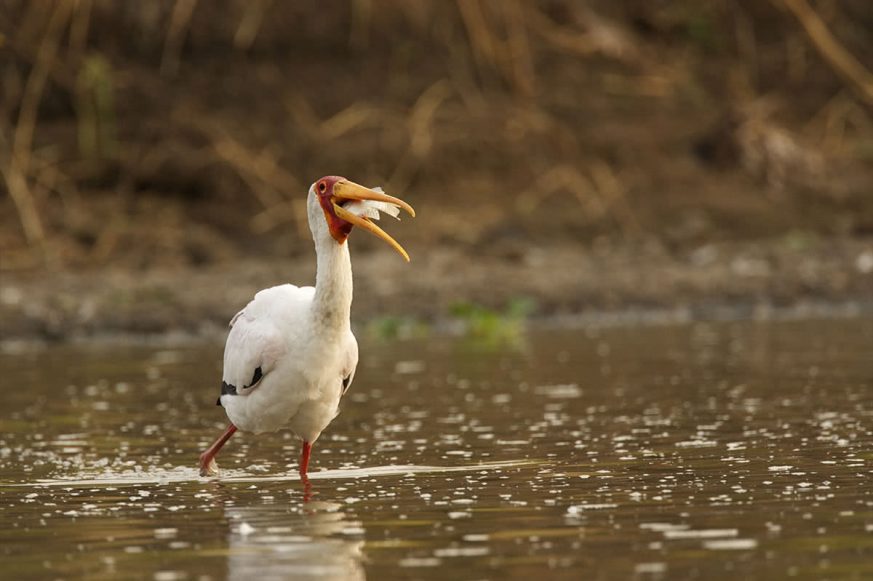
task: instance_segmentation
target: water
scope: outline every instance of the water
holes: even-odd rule
[[[220,345],[160,349],[118,346],[6,350],[0,357],[2,424],[0,431],[0,552],[4,578],[281,579],[448,578],[459,579],[750,578],[861,579],[873,576],[873,319],[766,323],[726,323],[530,333],[523,342],[502,347],[448,338],[386,343],[362,338],[362,364],[342,411],[313,449],[313,497],[308,503],[294,469],[300,446],[290,434],[236,435],[220,455],[221,479],[200,479],[196,472],[197,454],[225,425],[222,410],[214,405],[220,374]]]

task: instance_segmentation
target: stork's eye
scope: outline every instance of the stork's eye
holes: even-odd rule
[[[319,182],[317,186],[317,188],[318,192],[322,194],[326,192],[327,187],[325,183],[326,182]]]

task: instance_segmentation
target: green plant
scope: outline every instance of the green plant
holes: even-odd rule
[[[525,298],[517,298],[510,301],[504,310],[496,310],[468,302],[460,302],[453,304],[450,308],[451,316],[462,323],[464,332],[470,339],[488,346],[501,346],[520,342],[524,334],[526,320],[535,308],[535,304],[532,300]]]
[[[85,58],[78,72],[76,88],[78,142],[80,154],[85,158],[91,160],[109,159],[115,156],[116,148],[114,96],[111,64],[100,54],[93,54]]]
[[[413,317],[403,316],[384,316],[370,321],[367,326],[366,331],[369,335],[377,339],[384,340],[392,340],[416,337],[425,337],[430,331],[429,325]]]

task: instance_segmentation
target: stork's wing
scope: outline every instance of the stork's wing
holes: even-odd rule
[[[351,331],[349,331],[346,343],[346,351],[345,362],[342,374],[342,392],[343,396],[347,392],[353,381],[358,361],[358,347],[356,339]]]
[[[258,385],[263,377],[273,369],[278,358],[284,350],[284,345],[273,325],[263,319],[249,318],[244,309],[234,319],[232,327],[226,343],[224,357],[224,370],[222,380],[221,395],[246,395]]]
[[[247,395],[275,368],[277,361],[285,354],[286,346],[277,324],[281,318],[278,313],[285,314],[302,309],[305,303],[310,300],[313,292],[311,287],[298,288],[292,285],[283,285],[260,291],[251,302],[230,321],[231,328],[225,347],[221,395]]]

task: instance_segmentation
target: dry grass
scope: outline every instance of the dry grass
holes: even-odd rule
[[[868,106],[873,107],[873,74],[839,42],[813,8],[804,0],[777,0],[796,16],[812,43],[827,62],[848,84]]]
[[[39,105],[43,95],[51,64],[58,52],[61,36],[69,22],[73,7],[72,2],[63,2],[57,5],[50,12],[36,56],[35,62],[28,77],[22,93],[17,123],[15,127],[11,145],[3,142],[3,172],[9,193],[15,205],[28,244],[38,248],[44,259],[48,259],[44,246],[45,233],[33,191],[29,180],[32,164],[32,149]]]
[[[851,28],[851,19],[837,11],[823,16],[803,0],[772,0],[787,11],[746,10],[744,2],[722,2],[703,8],[682,1],[668,8],[617,9],[608,2],[469,0],[450,2],[347,0],[316,9],[264,0],[245,2],[234,0],[207,7],[195,0],[168,0],[140,5],[99,0],[59,0],[43,3],[7,0],[10,55],[6,63],[0,166],[25,244],[16,245],[14,232],[0,235],[4,268],[29,267],[58,256],[61,262],[107,261],[131,251],[130,224],[145,214],[85,220],[97,198],[111,195],[116,212],[133,212],[144,196],[163,196],[184,214],[219,204],[203,246],[232,231],[238,237],[281,236],[282,226],[292,225],[295,237],[309,237],[302,197],[307,181],[324,166],[388,179],[383,185],[398,193],[414,188],[429,193],[447,213],[498,202],[503,218],[534,222],[547,205],[570,213],[580,231],[612,231],[630,240],[666,231],[659,205],[670,193],[646,190],[648,180],[664,185],[662,148],[685,138],[687,151],[720,117],[731,119],[712,141],[736,147],[731,164],[788,198],[796,191],[827,186],[827,166],[834,160],[870,159],[873,86],[870,74],[838,36]],[[103,122],[95,118],[117,113],[118,144],[96,162],[73,147],[68,116],[81,134]],[[86,109],[80,75],[98,50],[117,97],[109,113]],[[185,252],[186,236],[163,236],[153,247],[169,254]],[[805,82],[820,89],[799,105],[789,100]],[[846,89],[822,83],[823,67],[831,67]],[[824,60],[815,63],[800,38],[807,38]],[[785,41],[764,40],[772,30],[784,31]],[[80,255],[70,249],[82,238],[89,240]],[[680,163],[672,179],[681,181],[687,170]],[[483,174],[496,181],[489,190],[481,185]]]

